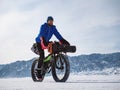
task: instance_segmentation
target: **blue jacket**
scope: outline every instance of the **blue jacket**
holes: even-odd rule
[[[36,42],[41,42],[40,39],[40,37],[44,37],[47,42],[49,42],[49,41],[54,33],[54,35],[55,35],[58,40],[64,39],[63,38],[58,31],[59,30],[57,30],[55,25],[50,26],[46,23],[42,25],[41,26],[40,31],[37,37],[36,38]]]

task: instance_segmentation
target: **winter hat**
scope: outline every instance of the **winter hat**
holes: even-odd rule
[[[50,20],[54,21],[53,17],[52,16],[48,16],[47,21],[48,22]]]

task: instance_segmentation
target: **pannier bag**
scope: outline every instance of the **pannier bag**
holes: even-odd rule
[[[48,47],[48,51],[49,53],[53,53],[66,52],[64,53],[68,52],[72,53],[76,52],[76,46],[70,46],[64,45],[60,45],[59,42],[51,43],[53,42],[49,43]]]
[[[34,43],[31,48],[31,49],[35,54],[39,55],[39,53],[37,43]]]

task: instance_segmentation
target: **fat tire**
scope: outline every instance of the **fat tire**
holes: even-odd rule
[[[66,82],[69,76],[70,72],[70,66],[69,61],[67,56],[62,54],[59,54],[55,59],[54,63],[53,61],[52,69],[52,73],[53,79],[57,82]],[[66,68],[65,74],[63,78],[61,79],[58,78],[56,71],[56,61],[58,57],[60,57],[64,60]]]
[[[38,59],[35,59],[32,64],[31,71],[31,76],[34,82],[42,82],[44,78],[44,76],[42,80],[38,80],[34,72],[36,72],[34,70],[36,69],[34,69],[37,63],[38,63]]]

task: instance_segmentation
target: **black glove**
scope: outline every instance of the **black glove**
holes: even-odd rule
[[[60,40],[61,44],[70,45],[70,43],[66,40],[64,38]]]

